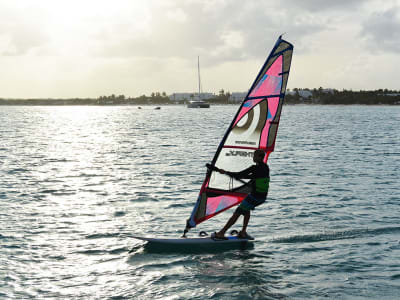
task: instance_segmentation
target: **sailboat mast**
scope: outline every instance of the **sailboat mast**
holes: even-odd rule
[[[198,98],[200,101],[201,86],[200,70],[199,59],[199,55],[198,57],[198,89],[199,89],[198,94]]]

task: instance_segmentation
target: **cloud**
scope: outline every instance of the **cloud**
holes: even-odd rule
[[[400,7],[393,7],[385,11],[372,13],[363,23],[362,29],[359,35],[365,40],[368,50],[375,52],[393,52],[398,53],[400,50]]]
[[[147,31],[141,31],[128,25],[122,30],[126,33],[121,37],[121,29],[117,26],[109,27],[102,37],[106,45],[96,54],[108,57],[152,57],[165,58],[177,57],[192,59],[198,55],[207,57],[210,64],[239,61],[255,58],[264,57],[269,48],[280,34],[288,32],[299,40],[304,36],[308,36],[314,33],[330,29],[329,20],[323,17],[306,13],[300,15],[283,5],[267,1],[246,1],[232,0],[230,1],[176,1],[164,6],[157,2],[152,2],[153,6],[149,9],[150,13],[147,20]],[[306,44],[302,47],[306,49]]]
[[[48,37],[45,32],[41,27],[37,19],[40,19],[38,15],[33,15],[30,17],[22,15],[17,8],[2,6],[0,12],[0,55],[9,56],[20,56],[28,53],[33,49],[41,46],[48,42]],[[18,8],[22,10],[22,7]]]
[[[47,2],[46,6],[33,6],[25,3],[24,11],[29,10],[29,14],[21,12],[20,8],[12,7],[6,15],[16,17],[8,27],[6,37],[0,38],[0,45],[3,45],[3,54],[23,55],[33,48],[42,46],[41,53],[47,53],[53,51],[53,55],[68,54],[75,48],[82,52],[86,48],[90,55],[112,58],[120,58],[153,57],[166,59],[179,57],[191,60],[198,55],[207,56],[210,64],[239,61],[263,57],[279,35],[286,32],[299,41],[305,41],[297,50],[306,51],[311,47],[306,37],[331,28],[329,18],[304,11],[302,13],[285,3],[270,1],[244,1],[239,0],[221,1],[210,0],[166,1],[155,0],[133,4],[126,2],[118,2],[111,7],[101,2],[92,9],[83,6],[81,11],[77,9],[76,3],[61,2],[63,8],[55,10],[53,2]],[[0,21],[0,26],[4,29],[4,21]],[[10,30],[10,26],[16,27]]]
[[[296,46],[289,86],[304,87],[327,86],[337,88],[363,87],[367,88],[384,87],[393,88],[399,84],[395,81],[399,58],[400,25],[399,0],[343,0],[331,1],[309,0],[289,0],[283,1],[261,0],[161,0],[140,1],[122,0],[112,2],[105,0],[41,0],[34,3],[30,0],[9,1],[0,0],[0,60],[1,64],[0,79],[8,83],[1,93],[15,96],[16,91],[24,92],[31,97],[29,90],[15,88],[21,86],[21,75],[25,72],[26,84],[32,87],[31,93],[46,94],[46,86],[53,85],[59,87],[60,94],[69,95],[74,91],[86,95],[97,95],[107,93],[124,93],[136,95],[153,91],[155,86],[168,92],[196,90],[197,55],[200,55],[201,68],[204,87],[212,92],[221,89],[238,91],[247,89],[257,71],[279,35],[285,33],[284,37]],[[376,78],[372,78],[370,70],[377,74],[385,73],[392,81],[385,80],[381,85]],[[355,76],[346,76],[348,62],[354,62],[354,56],[363,57],[359,63],[350,65]],[[39,68],[41,72],[37,80],[38,84],[33,84],[31,77]],[[79,82],[85,82],[84,89],[78,90],[77,77]],[[11,67],[19,72],[10,73]]]
[[[183,23],[187,21],[187,16],[184,11],[180,8],[177,8],[173,10],[168,10],[167,12],[167,16],[170,20],[179,22]]]
[[[331,11],[329,12],[336,11],[348,11],[353,8],[359,8],[372,0],[338,0],[332,1],[310,0],[304,0],[300,1],[296,0],[288,0],[284,3],[290,7],[290,6],[294,7],[298,9],[314,12]]]

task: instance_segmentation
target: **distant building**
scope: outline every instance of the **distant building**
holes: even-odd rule
[[[400,93],[387,93],[385,94],[377,94],[380,95],[394,97],[400,96]]]
[[[313,94],[312,93],[311,91],[305,90],[300,90],[298,91],[299,93],[300,98],[306,99],[311,98]]]
[[[238,103],[242,102],[246,96],[247,94],[247,92],[232,92],[230,97],[229,102]]]
[[[322,89],[322,92],[327,93],[334,94],[334,89],[328,88],[326,89]]]
[[[311,98],[313,94],[312,93],[312,92],[308,90],[304,90],[298,89],[297,91],[293,90],[287,91],[287,94],[290,95],[296,95],[296,92],[298,92],[300,99],[304,100],[307,99]]]

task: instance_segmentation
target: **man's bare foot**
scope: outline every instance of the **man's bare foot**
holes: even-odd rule
[[[253,240],[255,239],[251,236],[246,233],[248,232],[244,232],[240,231],[238,235],[238,238],[243,239]]]
[[[227,240],[228,238],[224,236],[224,234],[219,233],[221,232],[216,233],[218,232],[214,232],[211,236],[212,239]]]

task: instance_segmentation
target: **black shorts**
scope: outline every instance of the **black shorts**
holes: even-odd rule
[[[249,194],[240,204],[238,208],[235,210],[235,214],[244,215],[250,212],[250,210],[253,210],[258,206],[265,202],[266,198],[263,198],[259,199]]]

